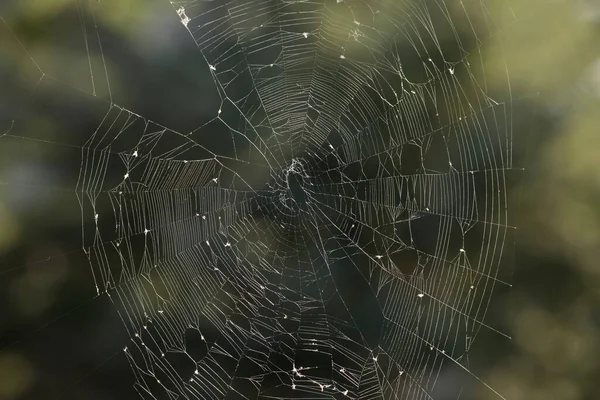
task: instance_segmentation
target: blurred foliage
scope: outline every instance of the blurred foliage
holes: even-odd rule
[[[5,399],[13,399],[18,398],[26,391],[28,386],[31,382],[33,377],[34,369],[30,363],[22,356],[18,354],[8,353],[0,354],[0,398]]]
[[[523,185],[513,189],[513,195],[519,198],[517,252],[513,289],[504,297],[506,323],[513,338],[513,348],[490,366],[481,378],[510,400],[534,400],[551,399],[568,400],[597,398],[600,391],[600,234],[600,134],[600,27],[597,16],[600,8],[591,2],[559,0],[494,0],[490,1],[450,0],[449,7],[456,14],[465,5],[476,11],[470,23],[481,26],[492,23],[498,25],[502,34],[480,44],[487,84],[502,86],[509,75],[513,99],[531,98],[537,111],[518,123],[530,124]],[[53,60],[61,58],[60,66],[68,66],[69,70],[60,72],[82,87],[89,74],[88,60],[61,48],[48,48],[43,25],[65,11],[73,9],[73,0],[30,0],[2,6],[0,14],[20,39],[33,59],[43,61],[51,71]],[[113,1],[103,7],[98,7],[97,22],[109,30],[112,36],[130,42],[131,51],[143,51],[144,46],[157,45],[145,39],[149,30],[160,29],[160,17],[169,7],[168,1],[160,7],[142,0]],[[44,271],[22,270],[11,292],[11,301],[23,316],[44,312],[67,277],[59,260],[54,267]],[[21,354],[0,353],[0,399],[16,399],[26,389],[34,373],[31,365]],[[0,202],[0,253],[8,252],[20,235],[19,220]],[[33,82],[31,60],[5,48],[10,59],[4,60],[23,81]],[[124,85],[118,74],[119,66],[107,60],[113,86]],[[497,399],[496,395],[483,388],[476,398]],[[45,131],[52,132],[41,118],[36,125]],[[468,30],[473,28],[464,21],[457,29]]]
[[[507,314],[517,349],[492,369],[489,381],[494,387],[506,388],[504,394],[507,399],[595,399],[600,391],[600,363],[597,357],[600,351],[600,216],[597,200],[600,194],[600,103],[597,67],[600,56],[600,28],[589,5],[575,1],[522,0],[510,2],[518,22],[507,28],[501,52],[492,53],[487,60],[491,69],[506,60],[514,96],[540,93],[536,98],[552,124],[534,120],[529,145],[525,180],[522,188],[514,193],[521,199],[518,222],[519,230],[517,245],[519,256],[511,302],[512,311]],[[495,69],[496,74],[507,74],[504,70]]]

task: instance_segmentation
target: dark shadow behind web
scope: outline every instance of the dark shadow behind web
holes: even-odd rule
[[[486,72],[479,69],[481,44],[496,41],[504,29],[480,16],[480,7],[458,9],[434,2],[246,2],[144,3],[149,19],[127,10],[117,12],[103,2],[74,2],[52,13],[27,16],[16,3],[0,7],[2,58],[1,162],[3,203],[18,223],[20,240],[2,256],[5,327],[0,338],[5,353],[32,366],[22,398],[96,398],[195,399],[294,398],[427,399],[474,398],[482,390],[501,396],[502,388],[489,387],[479,370],[508,344],[493,296],[510,289],[515,225],[510,191],[523,175],[514,153],[526,133],[514,131],[517,110],[527,110],[527,100],[513,97],[508,81],[487,85]]]

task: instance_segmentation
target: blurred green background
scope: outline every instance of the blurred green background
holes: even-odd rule
[[[104,399],[134,397],[127,362],[120,359],[120,344],[127,338],[109,302],[96,298],[85,259],[63,255],[79,250],[81,218],[73,200],[66,200],[74,178],[52,169],[53,160],[75,154],[78,148],[58,150],[46,145],[43,139],[81,144],[91,129],[81,108],[92,114],[112,98],[121,105],[139,105],[158,122],[186,130],[187,116],[207,114],[212,105],[203,106],[202,88],[212,85],[196,71],[205,67],[169,2],[136,0],[79,2],[71,0],[2,1],[0,10],[0,134],[10,134],[0,139],[0,308],[0,400],[33,398],[32,387],[42,380],[68,398]],[[510,189],[517,207],[510,211],[517,230],[514,239],[511,290],[504,291],[494,307],[493,318],[513,339],[508,343],[485,342],[486,350],[477,355],[478,376],[509,400],[600,399],[600,133],[600,5],[590,0],[449,0],[444,2],[452,15],[465,7],[474,10],[470,24],[493,25],[498,32],[470,47],[483,61],[481,68],[490,90],[508,99],[507,75],[514,107],[515,165],[525,167],[519,183]],[[69,116],[69,133],[46,114],[57,93],[50,83],[55,78],[88,99],[82,105],[68,90],[60,91],[73,111]],[[85,19],[90,41],[99,25],[103,44],[119,56],[103,59],[73,50],[72,41],[81,40],[79,18]],[[37,132],[38,142],[20,142],[9,135],[21,136],[24,131]],[[479,399],[496,399],[495,395],[481,387],[474,396]],[[471,29],[466,20],[456,20],[455,27],[467,35]],[[50,359],[64,360],[62,372],[56,372]],[[69,360],[86,348],[85,358],[69,365]],[[33,107],[23,107],[34,98],[45,98]],[[88,8],[93,7],[95,20],[89,19]],[[25,129],[14,121],[28,121]],[[74,161],[71,173],[77,174],[78,166]],[[90,70],[96,78],[92,86]]]

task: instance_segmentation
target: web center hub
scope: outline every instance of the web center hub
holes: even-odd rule
[[[306,187],[309,177],[303,160],[295,158],[287,169],[284,170],[284,189],[282,195],[284,203],[293,208],[305,208],[309,196],[306,191]]]

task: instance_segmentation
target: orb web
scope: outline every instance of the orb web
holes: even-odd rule
[[[90,111],[76,135],[49,135],[13,126],[0,140],[56,147],[77,155],[78,162],[65,166],[73,179],[60,190],[77,199],[82,253],[88,261],[97,296],[106,296],[113,302],[131,339],[121,349],[134,371],[136,391],[145,399],[231,399],[286,398],[417,399],[458,398],[464,386],[448,382],[457,373],[503,398],[470,366],[470,349],[482,331],[507,336],[485,320],[494,288],[508,285],[500,274],[506,237],[514,228],[509,223],[505,176],[516,169],[512,161],[511,99],[508,78],[503,84],[507,94],[488,88],[481,47],[501,33],[484,0],[469,3],[434,1],[346,1],[216,0],[212,1],[171,1],[166,19],[178,22],[179,40],[188,41],[189,59],[179,61],[207,79],[200,101],[177,110],[148,82],[147,92],[162,109],[157,115],[128,107],[127,93],[111,79],[110,40],[101,34],[100,10],[108,6],[104,1],[78,5],[80,36],[85,41],[89,73],[86,86],[64,85],[17,40],[32,62],[31,91],[34,97],[58,91],[86,99],[80,107]]]

